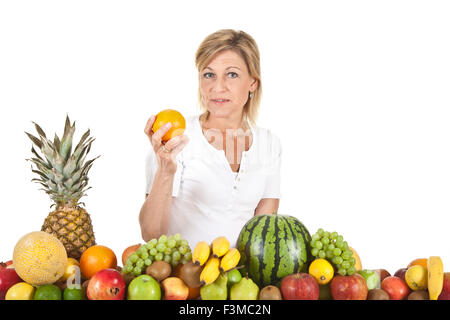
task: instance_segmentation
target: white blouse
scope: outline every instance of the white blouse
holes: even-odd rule
[[[233,173],[223,150],[219,150],[210,144],[203,134],[198,115],[187,117],[185,134],[189,137],[189,142],[177,156],[177,170],[175,175],[172,193],[173,199],[169,221],[168,236],[179,232],[181,237],[189,242],[192,250],[199,241],[205,241],[209,243],[218,236],[226,236],[233,248],[241,230],[245,223],[253,217],[256,207],[262,198],[280,198],[280,180],[281,146],[280,140],[268,130],[263,128],[250,126],[253,138],[252,143],[248,151],[243,151],[239,171]],[[151,148],[145,160],[146,184],[146,194],[150,193],[155,173],[158,167],[155,152]]]

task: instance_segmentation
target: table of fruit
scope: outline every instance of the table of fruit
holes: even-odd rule
[[[364,269],[356,251],[348,245],[341,235],[320,229],[311,236],[303,225],[295,217],[279,215],[261,215],[251,219],[242,230],[235,247],[231,247],[228,238],[219,236],[210,243],[203,241],[198,243],[192,251],[187,241],[179,234],[161,236],[146,243],[132,245],[125,249],[119,260],[114,252],[106,246],[95,244],[86,249],[79,258],[68,257],[66,248],[56,236],[42,231],[31,232],[19,239],[15,247],[12,260],[0,264],[0,299],[13,300],[168,300],[186,300],[190,299],[213,300],[356,300],[450,300],[450,273],[444,273],[441,259],[436,256],[415,259],[392,275],[384,269],[372,270]]]
[[[95,159],[85,161],[93,140],[88,129],[72,151],[72,142],[75,126],[67,116],[62,137],[56,136],[52,142],[39,125],[35,124],[38,136],[27,133],[33,144],[31,161],[38,178],[34,179],[53,200],[55,207],[45,220],[40,231],[34,231],[24,235],[18,240],[7,262],[0,264],[0,300],[189,300],[411,300],[450,300],[450,272],[444,273],[442,260],[438,256],[418,257],[402,266],[392,275],[385,269],[365,270],[358,254],[337,231],[318,229],[312,236],[304,224],[295,217],[278,214],[257,215],[250,219],[242,228],[237,241],[220,235],[210,243],[202,240],[192,248],[181,234],[162,235],[147,242],[128,246],[119,256],[107,246],[96,243],[89,213],[79,201],[87,189],[88,173]],[[161,119],[174,124],[173,129],[184,129],[184,117],[173,110],[163,110],[154,124],[162,125]],[[40,155],[34,147],[41,151]]]

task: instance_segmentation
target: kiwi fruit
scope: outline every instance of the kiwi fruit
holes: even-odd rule
[[[149,275],[159,282],[163,281],[165,278],[169,277],[172,271],[172,268],[170,264],[164,261],[156,261],[146,268],[146,274]]]
[[[181,274],[180,276],[184,283],[190,288],[199,288],[201,285],[200,279],[200,275],[203,269],[202,266],[196,265],[193,261],[189,261],[185,264],[184,264],[181,270]]]
[[[429,300],[429,295],[428,291],[424,290],[418,290],[411,292],[408,296],[408,300]]]
[[[133,279],[137,277],[131,274],[122,274],[124,273],[121,274],[125,282],[125,285],[128,286]]]
[[[282,300],[282,296],[280,291],[278,288],[278,287],[272,285],[268,285],[261,290],[259,294],[259,300]]]
[[[375,288],[377,289],[372,289],[368,291],[367,301],[368,300],[390,300],[389,294],[384,290],[379,288]]]

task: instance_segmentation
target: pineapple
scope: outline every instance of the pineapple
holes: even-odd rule
[[[88,185],[88,173],[94,161],[97,157],[85,162],[86,156],[89,152],[94,138],[89,137],[90,130],[84,133],[78,144],[72,152],[72,141],[75,129],[75,122],[71,125],[69,117],[67,115],[63,135],[61,141],[56,133],[53,142],[47,138],[45,133],[40,126],[34,123],[39,138],[26,132],[31,141],[38,147],[43,155],[43,158],[37,153],[33,146],[31,150],[35,157],[26,160],[33,162],[35,168],[31,171],[40,176],[31,180],[43,185],[43,189],[50,197],[54,203],[51,207],[55,206],[54,211],[49,213],[42,226],[41,230],[51,234],[58,238],[63,243],[69,257],[79,259],[84,251],[89,247],[96,244],[90,215],[84,208],[84,203],[78,202],[80,198],[85,195],[85,191],[89,189]]]

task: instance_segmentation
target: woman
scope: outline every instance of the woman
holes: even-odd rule
[[[226,236],[233,246],[243,225],[254,215],[276,213],[279,207],[281,146],[278,138],[268,130],[256,126],[255,122],[261,95],[260,61],[258,48],[254,40],[245,32],[226,29],[218,31],[208,36],[201,44],[196,53],[196,65],[199,72],[199,101],[203,114],[186,118],[186,130],[183,135],[175,137],[164,143],[160,140],[170,128],[170,123],[153,133],[152,128],[156,116],[150,116],[144,131],[150,140],[152,148],[146,160],[147,185],[146,199],[141,209],[139,218],[143,240],[148,241],[161,235],[179,233],[187,240],[192,248],[201,240],[209,242],[219,236]]]

